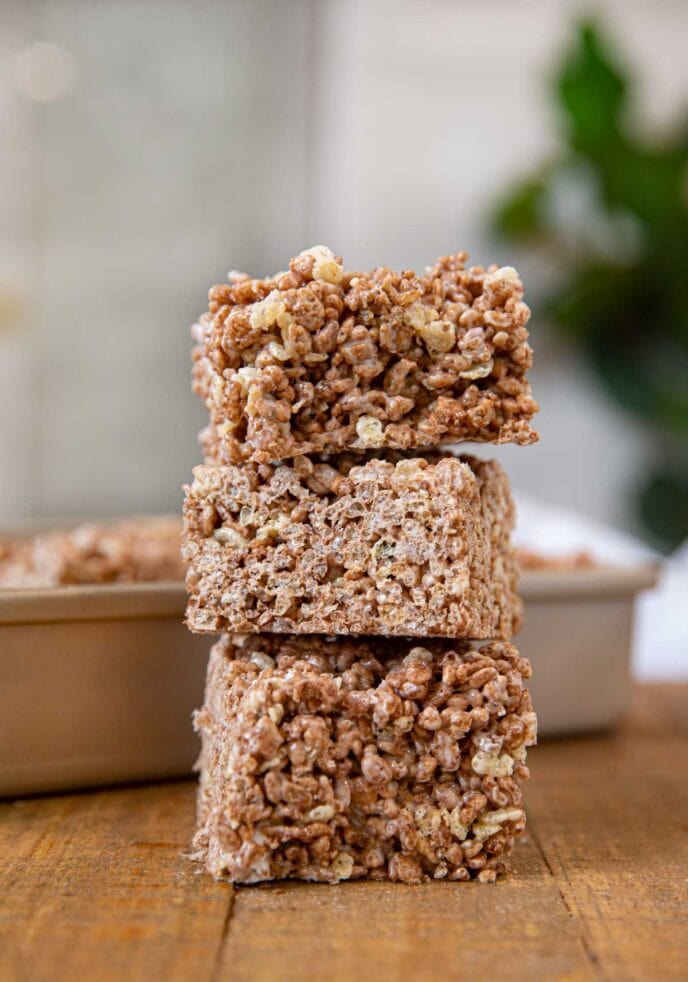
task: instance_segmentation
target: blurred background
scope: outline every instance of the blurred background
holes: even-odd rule
[[[195,437],[205,415],[189,389],[189,325],[205,306],[206,290],[232,267],[260,275],[284,268],[290,256],[311,244],[325,242],[353,269],[378,264],[421,268],[442,254],[466,248],[476,263],[516,264],[526,280],[536,358],[532,387],[540,404],[540,443],[531,448],[500,448],[499,454],[519,492],[628,532],[662,552],[677,550],[688,533],[688,60],[688,4],[679,0],[620,0],[588,5],[560,0],[471,3],[465,0],[268,0],[184,3],[179,0],[5,0],[1,7],[0,155],[0,523],[179,509],[181,486],[200,457]]]

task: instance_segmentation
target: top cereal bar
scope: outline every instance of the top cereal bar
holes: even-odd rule
[[[215,463],[272,462],[307,453],[332,453],[346,450],[427,448],[459,441],[530,444],[538,438],[529,421],[537,410],[526,375],[533,359],[526,327],[530,315],[519,276],[512,267],[465,267],[467,253],[441,258],[420,277],[412,271],[394,272],[384,266],[365,273],[344,272],[341,259],[324,246],[315,246],[291,260],[289,271],[262,280],[231,272],[228,283],[211,288],[208,309],[194,327],[194,388],[209,409],[210,426],[201,437],[207,460]]]

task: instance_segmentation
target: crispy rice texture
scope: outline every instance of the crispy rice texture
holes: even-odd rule
[[[505,858],[525,826],[521,783],[527,779],[526,748],[536,742],[536,720],[524,682],[530,675],[530,665],[509,642],[492,643],[476,651],[458,641],[430,641],[419,647],[411,640],[262,636],[222,638],[211,651],[204,706],[194,717],[202,742],[195,855],[213,876],[242,884],[289,877],[334,883],[360,877],[413,883],[433,879],[492,881],[505,867]]]
[[[344,272],[341,259],[324,246],[313,247],[291,260],[288,271],[263,280],[232,272],[229,283],[211,288],[208,309],[193,328],[193,385],[210,412],[210,427],[200,436],[207,463],[272,462],[302,454],[378,448],[413,449],[460,441],[530,444],[538,438],[529,422],[537,410],[526,375],[533,361],[526,327],[530,312],[523,300],[523,286],[513,267],[465,268],[466,252],[440,259],[421,276],[409,270],[398,273],[382,266],[365,273]]]
[[[375,459],[346,454],[317,462],[302,456],[282,465],[203,466],[195,468],[193,484],[186,489],[183,553],[189,565],[187,624],[197,632],[364,634],[509,639],[520,626],[521,604],[516,593],[517,574],[510,542],[515,513],[505,473],[496,462],[434,454],[413,458],[388,450]]]
[[[84,524],[68,530],[56,530],[27,539],[14,538],[0,541],[0,589],[32,589],[85,584],[125,583],[184,579],[185,568],[180,554],[181,524],[178,518],[149,516],[123,520],[106,525]]]

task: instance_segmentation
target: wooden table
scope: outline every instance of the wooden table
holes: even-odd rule
[[[545,743],[531,753],[532,776],[528,792],[528,835],[515,854],[511,876],[495,885],[436,883],[420,887],[359,883],[331,887],[288,883],[234,890],[200,873],[184,856],[194,825],[194,784],[183,782],[21,800],[0,804],[0,979],[234,979],[583,979],[688,979],[688,686],[655,686],[638,689],[631,719],[619,734]]]

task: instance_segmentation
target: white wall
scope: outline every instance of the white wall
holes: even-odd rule
[[[1,91],[9,106],[2,123],[9,129],[16,114],[26,125],[12,145],[17,158],[4,186],[8,210],[21,201],[28,212],[38,213],[22,269],[2,269],[18,287],[25,309],[23,361],[36,377],[31,391],[0,395],[0,418],[10,412],[19,431],[29,431],[29,414],[36,415],[37,446],[29,467],[19,468],[17,441],[11,434],[0,448],[3,519],[24,515],[70,516],[180,507],[180,487],[198,458],[196,435],[204,417],[189,381],[189,325],[205,305],[207,289],[238,262],[269,269],[303,246],[303,194],[306,116],[307,4],[278,2],[214,4],[49,1],[31,6],[32,18],[17,16],[12,44],[17,50],[37,39],[49,39],[70,52],[79,75],[75,87],[63,100],[49,104],[30,103],[4,79]]]

